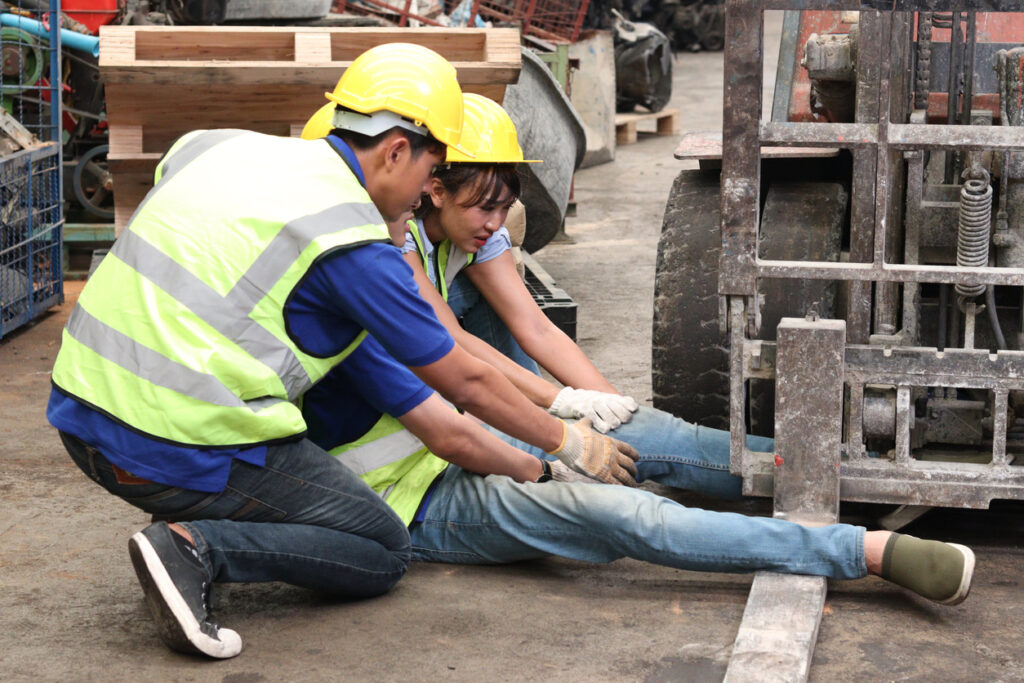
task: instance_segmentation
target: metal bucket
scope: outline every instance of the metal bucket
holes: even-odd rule
[[[519,140],[526,158],[544,160],[539,164],[523,164],[520,169],[523,182],[522,200],[526,208],[526,232],[522,248],[529,252],[534,252],[546,245],[561,228],[570,196],[573,174],[582,162],[586,149],[585,131],[581,119],[548,67],[530,49],[522,48],[522,66],[518,82],[507,87],[503,104],[516,126]]]

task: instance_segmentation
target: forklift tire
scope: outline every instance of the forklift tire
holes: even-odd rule
[[[729,409],[728,344],[719,329],[717,278],[721,240],[720,235],[719,170],[683,170],[676,178],[667,203],[657,253],[652,340],[652,382],[654,407],[683,418],[689,422],[722,429],[728,429]]]
[[[676,180],[667,203],[657,257],[652,338],[652,382],[654,406],[697,424],[727,430],[729,425],[729,345],[719,326],[718,270],[721,247],[718,171],[682,171]],[[762,258],[838,261],[847,203],[846,191],[839,184],[780,181],[769,187],[762,220],[759,251]],[[832,317],[836,307],[836,288],[830,281],[770,280],[763,282],[762,328],[759,338],[773,340],[778,322],[784,316],[803,316],[812,308],[820,317]],[[748,393],[749,431],[771,437],[774,425],[774,383],[767,381],[751,381]]]

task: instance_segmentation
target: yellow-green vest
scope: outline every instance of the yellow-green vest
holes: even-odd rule
[[[466,252],[453,245],[450,240],[445,239],[435,247],[435,256],[433,264],[433,271],[435,278],[435,285],[446,302],[448,298],[448,288],[458,273],[465,267],[472,264],[475,255]],[[420,223],[415,220],[409,220],[408,225],[424,267],[425,272],[431,273],[431,264],[425,246],[426,235],[420,233]]]
[[[52,377],[57,388],[145,435],[178,444],[215,447],[244,446],[294,439],[307,431],[298,403],[303,394],[363,341],[365,330],[342,352],[326,358],[313,355],[296,345],[285,323],[282,309],[314,263],[333,250],[389,240],[388,228],[363,187],[329,142],[276,137],[238,130],[195,131],[178,140],[157,167],[156,183],[85,287],[63,333],[62,344]]]
[[[334,448],[329,451],[356,473],[383,498],[407,525],[411,523],[420,504],[431,484],[449,463],[430,452],[422,442],[404,428],[397,419],[385,414],[366,434],[357,441]],[[448,294],[447,287],[460,269],[472,261],[472,256],[457,249],[455,259],[449,258],[453,246],[446,239],[438,248],[435,270],[439,290],[446,301]],[[410,219],[409,226],[425,268],[431,268],[416,221]],[[450,278],[441,277],[440,273],[448,273],[450,268]]]
[[[373,428],[357,441],[334,448],[329,451],[358,475],[396,512],[407,526],[411,523],[420,504],[431,484],[448,465],[446,461],[431,453],[423,443],[403,426],[397,419],[389,415],[383,415]]]

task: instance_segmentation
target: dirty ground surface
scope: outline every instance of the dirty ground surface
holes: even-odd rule
[[[81,285],[67,283],[67,303],[0,344],[0,680],[112,680],[223,681],[304,680],[721,681],[752,577],[684,572],[624,559],[602,567],[555,559],[498,567],[415,564],[394,591],[378,600],[344,603],[283,585],[225,586],[216,595],[220,621],[241,632],[246,648],[238,658],[220,663],[194,659],[167,651],[157,639],[125,550],[129,535],[147,523],[145,515],[94,486],[71,463],[43,414],[62,326]],[[810,680],[1024,680],[1024,643],[1019,636],[1022,561],[1020,509],[1003,507],[993,511],[936,514],[914,530],[974,544],[979,556],[971,599],[956,608],[937,607],[875,579],[831,584]],[[675,139],[642,136],[638,143],[618,148],[616,162],[584,170],[576,178],[577,216],[567,222],[571,242],[550,245],[536,255],[542,264],[579,304],[579,343],[620,389],[650,403],[650,332],[655,253],[665,199],[680,164],[672,158]],[[678,54],[672,106],[682,109],[683,130],[715,129],[720,123],[722,54]],[[769,17],[767,43],[778,36],[779,17]],[[741,503],[741,512],[764,513],[765,504]],[[713,501],[672,494],[689,504],[711,506]]]

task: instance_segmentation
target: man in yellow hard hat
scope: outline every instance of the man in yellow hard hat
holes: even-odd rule
[[[351,386],[340,393],[338,423],[360,425],[366,408],[359,397],[366,384],[388,386],[387,409],[411,421],[428,418],[420,407],[436,388],[450,400],[545,449],[630,461],[607,436],[592,440],[525,401],[501,375],[460,349],[424,302],[385,225],[416,205],[434,166],[444,161],[445,146],[460,147],[462,96],[453,67],[438,54],[416,45],[392,44],[371,48],[353,62],[327,97],[336,108],[338,134],[316,142],[234,130],[194,131],[175,142],[156,168],[155,185],[84,289],[68,321],[55,365],[48,415],[75,463],[100,486],[160,520],[130,537],[129,553],[162,639],[171,649],[221,658],[236,656],[243,647],[238,633],[214,623],[208,605],[213,582],[282,581],[352,598],[383,594],[406,572],[410,551],[408,532],[400,517],[350,470],[306,438],[307,426],[299,409],[305,393],[334,368],[352,365]],[[367,334],[397,365],[414,368],[397,379],[358,376]],[[536,479],[543,469],[537,459],[507,459],[504,471],[520,480]]]

